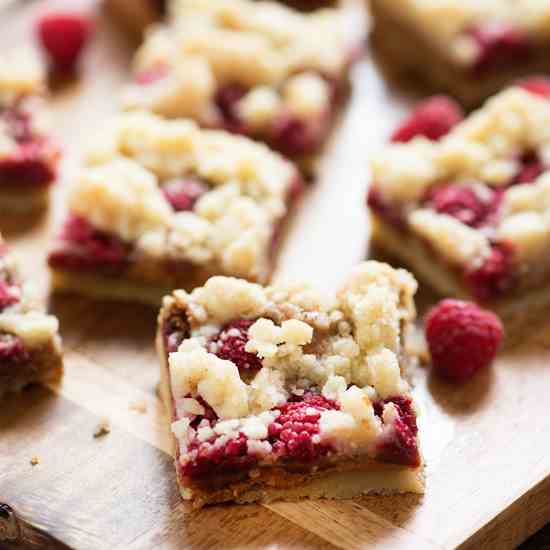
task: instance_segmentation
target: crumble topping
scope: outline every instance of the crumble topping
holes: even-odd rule
[[[217,93],[224,89],[237,90],[233,108],[252,131],[267,131],[281,113],[289,113],[303,120],[329,110],[332,91],[330,81],[338,81],[345,75],[352,47],[343,10],[327,9],[304,14],[272,1],[256,2],[249,0],[180,0],[172,3],[168,23],[154,27],[137,53],[134,62],[136,81],[124,91],[122,101],[127,109],[145,109],[170,117],[182,116],[191,117],[208,126],[220,124],[220,114]]]
[[[19,49],[1,53],[0,59],[0,105],[5,105],[11,103],[22,96],[40,94],[45,93],[45,69],[39,57],[33,50],[25,48],[17,48]]]
[[[447,135],[434,142],[419,136],[406,144],[392,144],[372,161],[374,188],[383,201],[394,209],[413,233],[420,237],[451,264],[476,269],[488,261],[496,242],[512,246],[514,263],[534,262],[550,242],[550,182],[548,169],[550,158],[550,101],[518,87],[512,87],[491,98],[483,107],[455,126]],[[437,195],[438,188],[444,191]]]
[[[86,219],[96,228],[126,241],[135,243],[138,251],[157,258],[167,257],[199,264],[216,263],[223,272],[245,277],[262,278],[267,270],[270,245],[275,226],[286,214],[290,191],[298,176],[293,166],[263,145],[220,131],[199,129],[193,122],[184,120],[165,120],[146,112],[134,112],[121,115],[110,123],[91,145],[87,155],[89,166],[83,173],[70,199],[70,212]],[[170,202],[166,190],[186,179],[201,181],[200,194],[185,211],[177,211]]]
[[[396,270],[385,264],[371,261],[358,265],[345,285],[336,295],[326,296],[305,284],[289,284],[266,287],[229,277],[213,277],[202,287],[191,292],[177,291],[164,302],[165,315],[178,311],[185,311],[190,331],[168,358],[172,393],[176,415],[172,430],[179,440],[182,466],[197,458],[197,445],[206,444],[218,449],[245,436],[248,452],[264,459],[275,450],[278,427],[289,416],[312,417],[308,438],[325,453],[331,449],[352,454],[362,452],[376,455],[377,441],[387,430],[382,413],[397,396],[408,396],[409,387],[402,374],[405,358],[402,339],[404,327],[416,317],[413,298],[417,285],[413,277],[405,270]],[[242,333],[246,338],[245,352],[257,355],[261,362],[260,370],[245,369],[239,362],[220,358],[216,338],[223,333],[237,339]],[[246,318],[253,321],[245,325],[227,321]]]
[[[468,29],[489,22],[495,22],[509,25],[528,33],[532,40],[541,42],[550,38],[550,7],[545,0],[524,0],[520,2],[512,2],[501,0],[466,1],[456,0],[378,0],[384,3],[385,8],[416,27],[439,44],[442,50],[448,52],[456,62],[468,65],[475,59],[479,48],[475,41],[464,31]]]

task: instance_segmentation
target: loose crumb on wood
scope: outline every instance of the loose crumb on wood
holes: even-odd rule
[[[103,436],[109,434],[111,430],[110,428],[110,424],[108,419],[102,419],[98,425],[97,426],[93,434],[93,438],[98,438]]]
[[[138,401],[134,401],[129,404],[129,409],[133,411],[137,412],[141,414],[145,414],[147,411],[147,405],[145,401],[144,400],[140,400]]]
[[[39,457],[35,456],[33,456],[30,460],[30,464],[33,466],[38,465],[40,462]]]

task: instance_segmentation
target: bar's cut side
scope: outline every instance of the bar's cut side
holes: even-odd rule
[[[373,180],[368,200],[374,223],[373,243],[392,256],[401,259],[441,294],[476,300],[495,310],[505,318],[514,318],[550,304],[550,263],[545,252],[550,243],[550,167],[548,153],[550,149],[550,80],[535,78],[505,91],[488,101],[484,107],[450,129],[449,133],[434,141],[414,134],[414,126],[425,132],[424,124],[413,116],[403,128],[412,131],[409,142],[391,144],[372,160]]]
[[[126,109],[145,109],[167,117],[182,116],[192,118],[202,126],[220,128],[265,142],[272,148],[298,161],[306,170],[326,140],[338,110],[338,105],[346,93],[348,70],[353,57],[362,41],[362,36],[350,29],[349,16],[344,10],[328,9],[306,14],[272,2],[255,2],[251,0],[209,0],[203,1],[184,0],[175,3],[167,22],[152,29],[134,59],[134,81],[123,93],[122,103]]]
[[[0,237],[0,398],[6,393],[18,391],[29,384],[50,382],[60,378],[62,371],[61,341],[58,332],[58,320],[42,311],[31,283],[22,281],[18,273],[14,257]]]
[[[157,343],[161,366],[162,392],[172,424],[177,477],[183,499],[192,500],[194,506],[227,501],[246,502],[304,498],[349,498],[365,493],[423,492],[422,461],[418,445],[416,408],[404,374],[413,367],[416,359],[406,353],[403,343],[408,328],[415,316],[413,297],[417,285],[410,273],[373,261],[360,264],[337,295],[322,294],[306,284],[264,287],[235,278],[215,277],[191,293],[177,291],[165,299],[159,318]]]
[[[547,1],[533,2],[527,9],[522,2],[464,2],[460,0],[443,0],[436,2],[426,2],[422,0],[370,0],[374,22],[373,43],[382,60],[389,70],[410,73],[421,77],[437,92],[446,92],[459,99],[468,107],[477,107],[485,99],[520,77],[535,73],[550,71],[550,5]]]
[[[163,295],[175,288],[191,289],[216,274],[233,275],[264,283],[271,274],[284,221],[303,187],[299,174],[291,164],[262,144],[221,131],[201,130],[192,121],[163,119],[149,113],[133,112],[124,114],[112,121],[94,141],[88,152],[88,163],[69,200],[69,213],[49,257],[55,289],[80,292],[96,297],[139,301],[159,305]]]
[[[24,49],[0,54],[0,213],[5,215],[27,213],[44,207],[47,203],[49,187],[55,181],[60,151],[56,143],[48,134],[48,123],[44,105],[44,97],[46,89],[44,68],[41,62],[32,51]]]

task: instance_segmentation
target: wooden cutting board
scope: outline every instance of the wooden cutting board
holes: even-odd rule
[[[348,502],[312,501],[268,505],[220,506],[193,512],[179,499],[168,444],[166,423],[156,391],[158,368],[153,346],[156,312],[144,307],[97,303],[74,297],[52,298],[51,311],[59,316],[65,345],[66,374],[60,387],[35,387],[3,401],[0,408],[0,502],[9,504],[17,514],[17,524],[8,508],[0,508],[0,549],[9,549],[8,537],[24,537],[32,548],[122,549],[181,548],[342,548],[427,549],[460,548],[511,549],[550,520],[550,424],[548,417],[550,385],[550,325],[534,327],[521,348],[503,352],[494,367],[460,388],[419,374],[416,393],[422,407],[421,432],[427,468],[427,490],[425,496],[371,497]],[[287,234],[276,278],[309,277],[322,288],[334,289],[368,252],[368,223],[364,204],[368,175],[367,161],[382,145],[407,106],[407,99],[386,85],[368,56],[354,69],[352,98],[326,154],[320,179],[309,191]],[[47,295],[46,248],[53,229],[63,214],[63,200],[78,168],[80,146],[116,107],[115,94],[127,75],[131,49],[124,36],[106,18],[99,17],[96,37],[84,60],[80,82],[56,92],[52,101],[56,131],[66,150],[61,182],[55,191],[54,207],[47,216],[23,223],[0,219],[0,226],[21,258],[26,275],[36,278]],[[30,24],[43,4],[21,2],[0,13],[0,47],[22,43],[30,38]],[[103,418],[110,422],[111,432],[95,439],[92,435]]]

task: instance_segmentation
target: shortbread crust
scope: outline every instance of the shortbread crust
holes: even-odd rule
[[[388,459],[378,454],[379,445],[392,440],[392,411],[399,410],[400,399],[412,404],[409,389],[403,373],[414,361],[402,348],[402,339],[414,317],[412,297],[417,284],[407,272],[374,262],[368,262],[355,269],[349,282],[336,297],[324,296],[306,284],[264,288],[238,279],[215,277],[190,294],[178,291],[166,299],[160,315],[157,343],[161,365],[162,395],[173,424],[173,441],[180,488],[183,498],[192,500],[194,507],[230,500],[240,502],[305,498],[347,498],[368,493],[423,492],[422,463],[415,443],[399,458]],[[335,410],[303,408],[309,415],[318,416],[319,427],[308,451],[323,449],[313,462],[293,455],[276,455],[281,447],[272,437],[272,427],[267,425],[286,414],[282,409],[309,403],[308,399],[319,399]],[[193,446],[214,437],[212,445],[228,445],[245,436],[254,464],[244,469],[229,469],[227,473],[189,474],[200,467],[194,463]],[[245,368],[243,363],[220,359],[222,340],[216,340],[232,320],[249,318],[246,350],[255,350],[258,366]],[[195,416],[204,408],[201,403],[213,407],[207,416]],[[233,339],[235,328],[226,334]],[[408,413],[414,416],[414,403]]]

